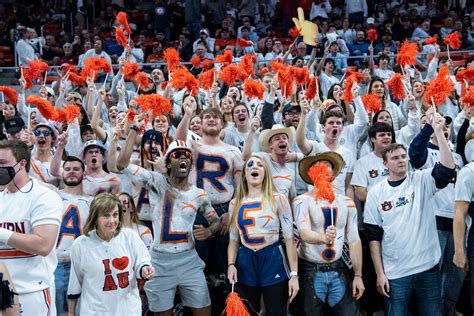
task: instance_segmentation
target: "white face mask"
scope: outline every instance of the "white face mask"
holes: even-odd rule
[[[468,162],[473,162],[474,160],[474,139],[472,139],[468,141],[465,146],[465,155]]]

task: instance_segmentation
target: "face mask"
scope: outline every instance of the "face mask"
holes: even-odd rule
[[[14,168],[18,163],[13,166],[5,167],[0,167],[0,185],[6,185],[10,183],[14,178],[16,174],[16,172]]]

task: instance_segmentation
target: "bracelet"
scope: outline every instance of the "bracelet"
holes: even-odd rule
[[[362,275],[358,274],[355,274],[354,277],[358,277],[362,279]]]
[[[133,130],[137,132],[139,131],[139,128],[135,125],[131,125],[130,128],[130,130]]]
[[[235,267],[235,264],[234,263],[230,263],[229,265],[228,263],[228,267],[233,266]]]

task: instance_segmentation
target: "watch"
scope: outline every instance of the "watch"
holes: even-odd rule
[[[290,278],[293,277],[298,277],[298,272],[292,271],[290,273]]]

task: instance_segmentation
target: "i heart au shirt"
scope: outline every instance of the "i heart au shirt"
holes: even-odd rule
[[[68,291],[68,297],[72,298],[81,296],[80,313],[84,315],[100,314],[115,315],[141,315],[141,302],[137,282],[141,268],[145,265],[151,265],[150,255],[145,245],[136,232],[127,228],[122,228],[119,234],[108,242],[98,237],[95,231],[90,232],[89,237],[83,235],[74,241],[71,250],[71,273]]]

